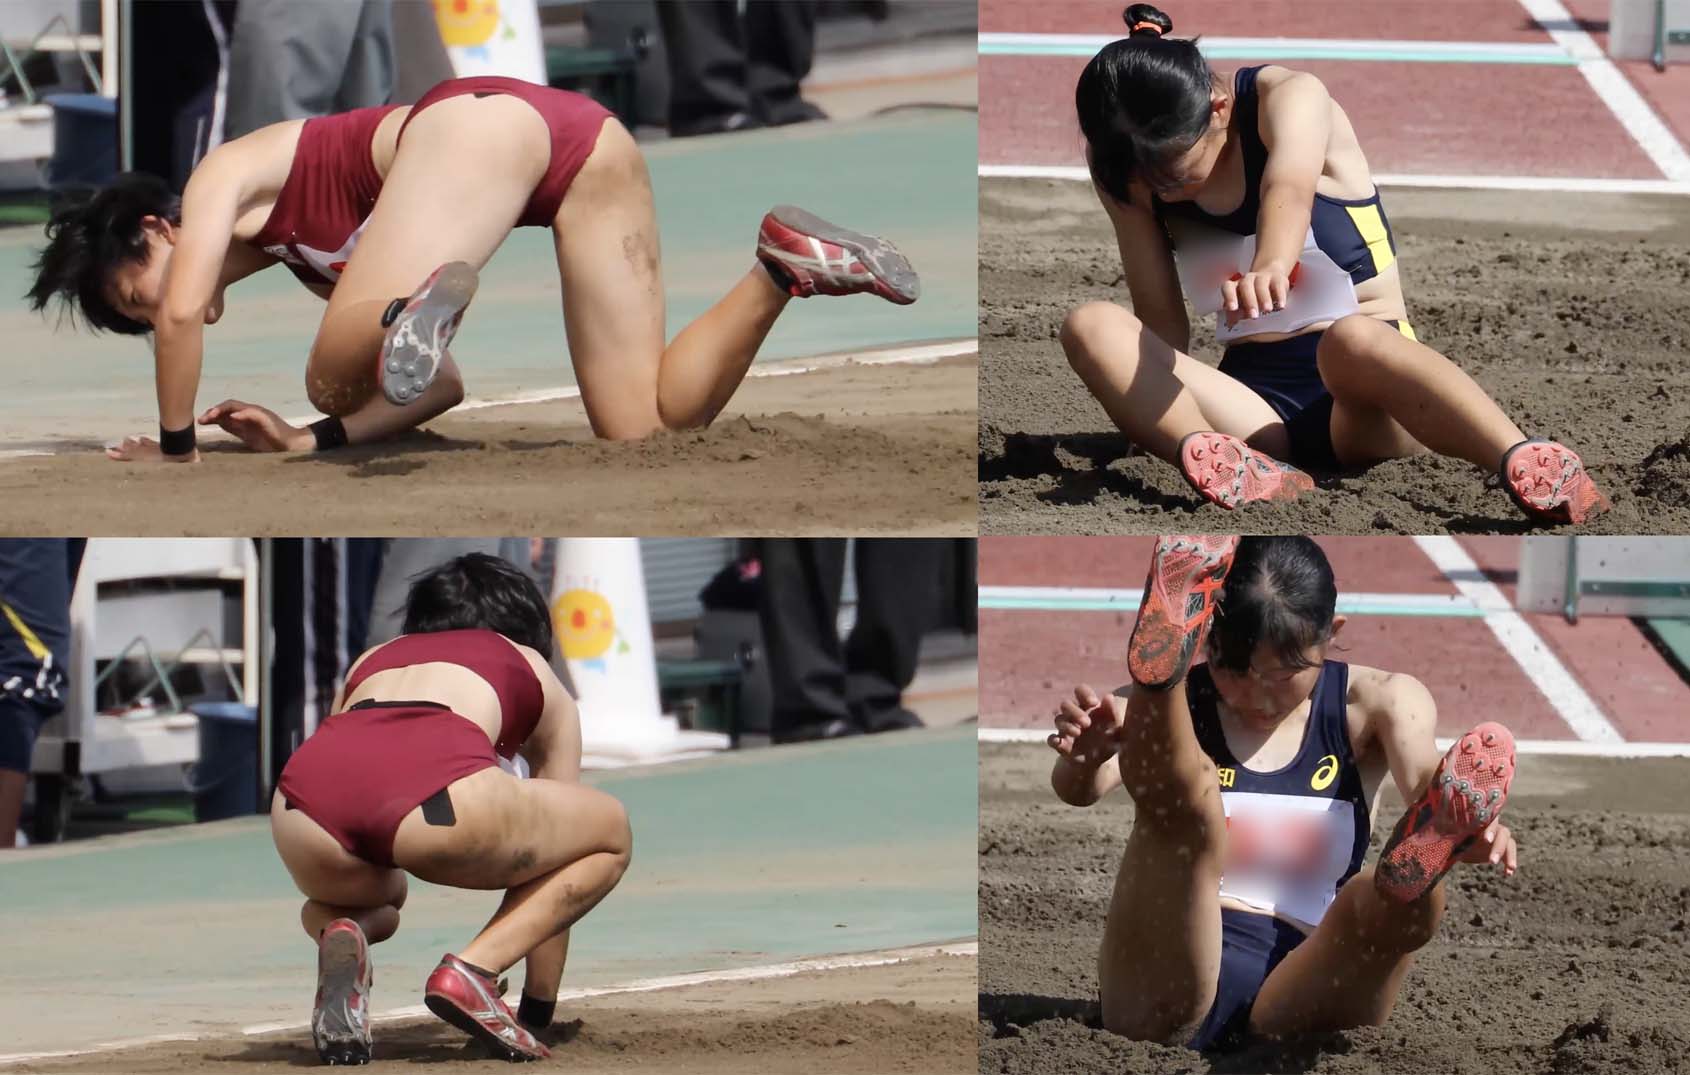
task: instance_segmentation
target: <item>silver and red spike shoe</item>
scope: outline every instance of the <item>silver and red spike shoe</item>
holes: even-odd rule
[[[511,1061],[529,1061],[549,1058],[549,1049],[519,1023],[499,995],[497,982],[474,969],[454,955],[447,954],[428,979],[425,989],[425,1004],[434,1014],[482,1043],[495,1055]]]
[[[920,279],[908,260],[887,240],[846,230],[795,206],[783,205],[773,208],[763,219],[758,233],[757,254],[779,286],[795,297],[873,293],[895,304],[912,304],[920,295]]]
[[[324,929],[319,942],[318,986],[314,1001],[311,1025],[313,1040],[321,1059],[328,1064],[364,1064],[370,1062],[372,1050],[369,1016],[369,999],[373,976],[367,941],[360,927],[349,918],[332,920]]]

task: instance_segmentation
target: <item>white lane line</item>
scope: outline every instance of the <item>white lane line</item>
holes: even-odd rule
[[[889,365],[930,365],[952,358],[978,355],[978,339],[968,338],[910,346],[898,346],[851,352],[842,352],[799,358],[776,360],[754,364],[746,376],[747,380],[805,374],[852,365],[872,366]],[[579,398],[579,386],[570,385],[515,395],[466,400],[453,409],[449,414],[495,407]],[[0,450],[0,460],[67,454],[62,451],[35,449]],[[320,414],[285,418],[292,425],[306,425],[321,418]]]
[[[1460,592],[1488,612],[1482,620],[1577,737],[1589,743],[1623,743],[1624,738],[1593,700],[1520,613],[1512,609],[1500,589],[1482,575],[1476,563],[1452,536],[1415,536],[1414,542]]]
[[[159,1043],[201,1041],[201,1034],[158,1034],[100,1043],[89,1048],[0,1055],[0,1066],[4,1066],[32,1061],[72,1057],[137,1048]]]
[[[1415,174],[1381,174],[1374,177],[1378,187],[1523,191],[1575,193],[1690,195],[1690,180],[1522,176]],[[1002,165],[984,164],[977,167],[979,178],[1037,179],[1089,182],[1089,175],[1085,167],[1046,165]]]
[[[1571,14],[1561,0],[1519,0],[1527,12],[1556,43],[1578,59],[1578,69],[1598,96],[1666,178],[1675,181],[1690,181],[1690,155],[1655,111],[1588,33],[1578,27]]]
[[[851,365],[931,365],[947,359],[978,354],[978,339],[969,338],[914,346],[900,346],[755,363],[746,375],[746,380],[806,374]],[[580,389],[576,384],[515,395],[466,400],[447,414],[452,414],[494,407],[572,399],[580,397]],[[287,419],[292,424],[305,424],[318,419],[320,415]]]
[[[978,942],[959,942],[946,944],[913,946],[893,950],[807,959],[775,964],[701,972],[639,980],[617,985],[564,990],[558,995],[559,1002],[630,993],[648,992],[724,982],[763,980],[831,970],[866,968],[940,957],[977,956]],[[308,1029],[310,1023],[302,1021],[259,1024],[243,1028],[242,1033],[249,1036]],[[373,1024],[414,1018],[430,1014],[424,1005],[414,1005],[387,1011],[370,1017]]]
[[[980,586],[976,603],[980,609],[1019,611],[1080,611],[1135,612],[1143,596],[1143,588],[1127,589],[1068,587]],[[1346,592],[1338,596],[1337,612],[1349,615],[1457,617],[1480,617],[1489,613],[1463,594],[1440,594]]]
[[[558,999],[563,1001],[626,993],[645,992],[721,982],[760,980],[833,970],[874,967],[931,958],[978,956],[978,942],[960,942],[920,945],[882,951],[799,960],[790,962],[639,980],[619,985],[568,990],[561,992]],[[9,1054],[0,1055],[0,1066],[43,1060],[115,1052],[159,1043],[202,1041],[217,1036],[212,1032],[192,1034],[162,1034],[110,1041],[79,1049]],[[241,1029],[241,1034],[249,1036],[308,1029],[309,1022],[259,1024]],[[419,1005],[373,1015],[372,1022],[387,1022],[429,1014],[425,1006]]]
[[[1560,65],[1570,66],[1577,61],[1558,43],[1540,43],[1269,37],[1203,37],[1195,41],[1203,55],[1216,59],[1312,59],[1403,62],[1449,62]],[[1026,33],[979,33],[977,50],[981,56],[1092,56],[1121,35]]]
[[[1595,757],[1690,757],[1690,743],[1648,742],[1595,743],[1576,740],[1518,740],[1516,744],[1517,753],[1523,755]],[[978,729],[978,742],[992,744],[1044,744],[1050,731],[1042,728],[983,728]],[[1436,741],[1439,751],[1447,751],[1455,740],[1447,737],[1437,737]]]

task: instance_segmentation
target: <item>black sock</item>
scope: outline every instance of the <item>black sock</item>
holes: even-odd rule
[[[535,1029],[544,1029],[550,1026],[555,1011],[556,1003],[555,999],[549,1001],[536,999],[524,991],[521,995],[517,1015],[518,1021],[528,1027]]]
[[[792,276],[779,264],[769,259],[760,259],[761,264],[775,285],[784,293],[791,295],[796,282]]]
[[[397,298],[390,302],[381,319],[381,325],[385,328],[391,326],[405,307],[408,300],[403,298]]]
[[[460,957],[457,957],[457,961],[465,968],[489,980],[496,980],[497,976],[495,972],[479,967],[464,960]]]

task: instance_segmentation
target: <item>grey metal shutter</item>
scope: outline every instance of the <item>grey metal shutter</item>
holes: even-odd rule
[[[736,540],[724,538],[641,538],[640,547],[650,614],[654,624],[694,619],[703,613],[698,598],[700,589],[725,565],[733,559]]]

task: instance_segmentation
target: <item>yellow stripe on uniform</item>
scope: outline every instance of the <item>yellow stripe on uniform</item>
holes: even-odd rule
[[[1375,274],[1383,273],[1396,259],[1377,203],[1363,206],[1350,206],[1346,209],[1360,236],[1367,246],[1373,262]]]
[[[32,655],[39,660],[45,659],[50,655],[50,651],[9,605],[0,601],[0,609],[22,639]]]
[[[1410,340],[1417,340],[1417,336],[1407,320],[1402,320],[1397,322],[1398,329],[1402,336]]]

